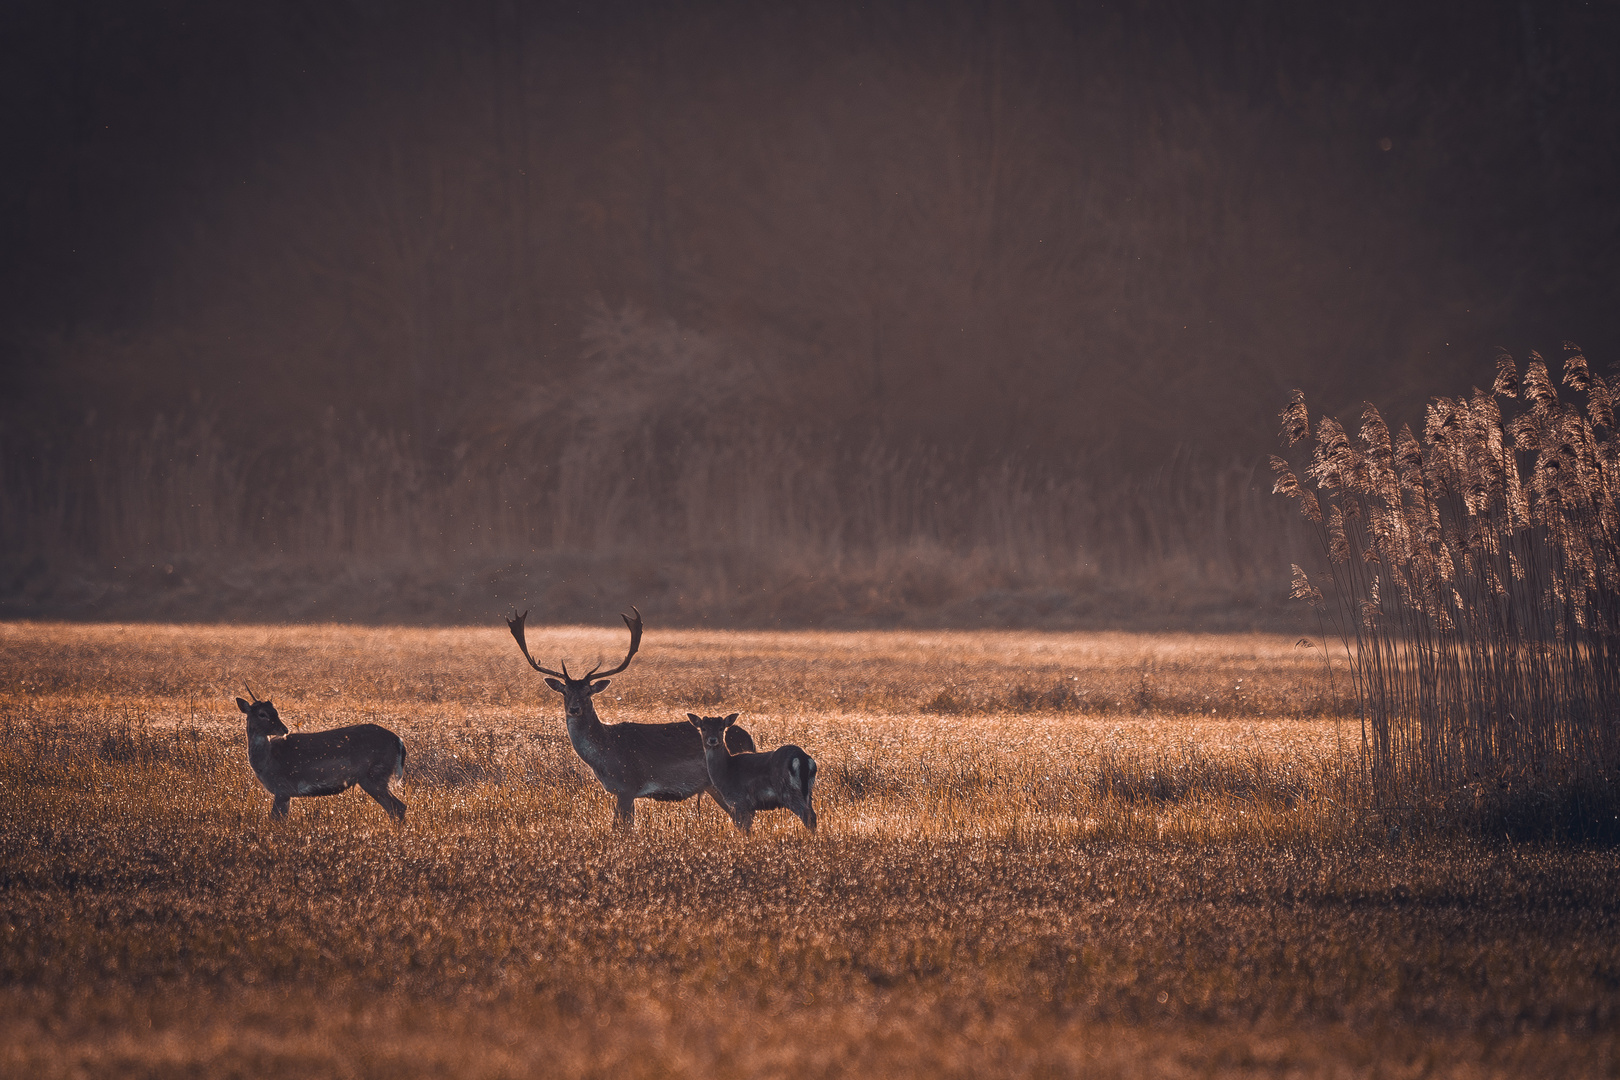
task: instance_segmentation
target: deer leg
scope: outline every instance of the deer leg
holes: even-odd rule
[[[363,791],[385,809],[389,816],[401,822],[405,819],[406,805],[389,791],[386,780],[380,783],[371,777],[358,781]]]
[[[633,828],[634,816],[634,796],[618,796],[614,822],[614,828],[628,830]]]
[[[796,799],[790,808],[800,819],[810,831],[815,832],[817,825],[817,814],[806,799]]]
[[[271,815],[272,820],[281,820],[287,817],[290,800],[290,796],[275,796],[271,811]]]
[[[734,824],[746,835],[750,835],[753,818],[755,812],[751,809],[744,809],[733,815]]]
[[[717,789],[711,785],[705,790],[719,807],[733,822],[740,829],[747,830],[739,816],[724,800]],[[751,813],[748,817],[751,821]]]
[[[705,788],[704,792],[711,797],[714,802],[722,811],[727,817],[733,817],[731,809],[726,803],[716,788],[711,785]]]

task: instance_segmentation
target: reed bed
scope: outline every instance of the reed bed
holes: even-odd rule
[[[1312,576],[1295,564],[1294,595],[1315,605],[1342,642],[1363,717],[1362,748],[1370,792],[1381,807],[1471,806],[1483,821],[1497,826],[1530,817],[1559,832],[1611,837],[1620,834],[1620,524],[1620,441],[1615,440],[1616,385],[1592,373],[1580,349],[1567,342],[1561,384],[1573,400],[1563,401],[1542,356],[1532,352],[1521,377],[1512,357],[1501,355],[1491,391],[1436,401],[1428,408],[1421,442],[1408,425],[1393,435],[1370,402],[1355,441],[1333,417],[1318,417],[1306,487],[1289,461],[1274,457],[1275,491],[1296,499],[1319,540],[1323,564]],[[1283,416],[1283,435],[1291,447],[1310,437],[1310,417],[1298,392]]]
[[[969,463],[936,451],[849,446],[763,432],[666,448],[598,445],[583,435],[567,448],[510,442],[428,447],[369,425],[332,423],[317,431],[259,432],[245,439],[206,419],[159,420],[143,429],[89,427],[55,443],[32,432],[0,430],[0,606],[13,616],[240,618],[243,607],[304,621],[313,617],[445,622],[492,616],[502,604],[539,605],[553,618],[593,619],[603,615],[601,595],[636,597],[643,607],[693,622],[871,625],[929,618],[959,625],[1077,624],[1096,608],[1108,616],[1179,605],[1255,622],[1282,600],[1290,518],[1272,505],[1252,467],[1179,458],[1152,474],[1126,475],[1102,461]]]

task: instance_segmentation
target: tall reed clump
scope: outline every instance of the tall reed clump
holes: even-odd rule
[[[1531,352],[1522,380],[1511,356],[1500,355],[1492,392],[1435,401],[1428,407],[1421,444],[1408,425],[1392,437],[1377,408],[1367,403],[1357,439],[1330,416],[1317,419],[1314,451],[1302,485],[1290,461],[1274,457],[1275,492],[1296,499],[1319,539],[1326,564],[1313,579],[1295,564],[1293,595],[1316,606],[1343,642],[1363,713],[1363,766],[1372,796],[1385,809],[1432,810],[1474,826],[1605,837],[1620,836],[1620,604],[1620,444],[1614,429],[1620,384],[1592,375],[1579,348],[1568,342],[1561,383],[1575,400],[1562,401],[1542,356]],[[1299,391],[1282,414],[1282,436],[1291,447],[1310,438],[1310,419]]]

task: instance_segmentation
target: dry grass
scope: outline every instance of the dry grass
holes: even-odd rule
[[[744,841],[710,804],[643,805],[633,837],[610,835],[611,804],[568,749],[555,705],[502,630],[376,631],[333,627],[216,629],[5,624],[0,641],[0,1071],[10,1075],[678,1076],[969,1075],[1613,1075],[1620,964],[1614,917],[1620,862],[1611,851],[1404,838],[1347,799],[1356,757],[1316,651],[1286,639],[1012,634],[735,634],[650,631],[643,654],[600,700],[607,719],[663,719],[696,705],[738,708],[761,743],[796,740],[820,760],[822,833],[812,839],[788,814],[768,815]],[[244,678],[308,728],[371,719],[398,729],[410,745],[402,829],[360,795],[296,802],[289,822],[271,827],[230,700]],[[537,656],[587,661],[623,649],[622,631],[537,628],[529,637]]]

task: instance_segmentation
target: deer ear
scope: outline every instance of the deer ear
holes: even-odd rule
[[[694,713],[688,712],[687,717],[688,721],[694,726],[700,726],[700,718]]]
[[[725,723],[727,727],[731,726],[737,722],[739,714],[737,713],[732,713],[725,717]]]
[[[562,693],[565,691],[565,686],[562,682],[555,678],[547,677],[544,681],[548,686],[557,692]]]
[[[250,712],[250,706],[248,702],[238,696],[235,700],[241,712],[246,713]]]
[[[594,695],[606,689],[610,685],[610,680],[603,679],[595,683],[590,686],[590,693]]]

